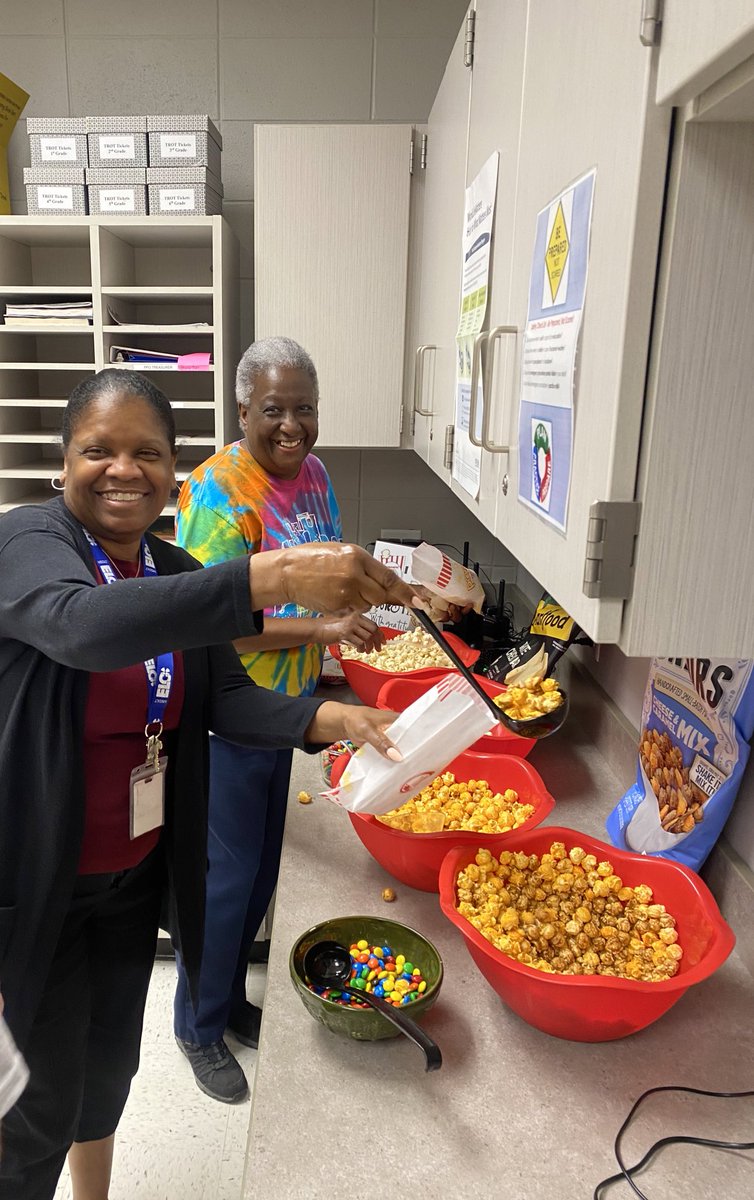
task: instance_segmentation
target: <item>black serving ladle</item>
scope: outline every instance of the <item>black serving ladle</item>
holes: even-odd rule
[[[561,690],[562,703],[554,710],[536,717],[518,720],[507,716],[486,693],[479,683],[477,678],[464,663],[425,611],[417,607],[409,610],[422,627],[437,643],[503,726],[511,733],[526,738],[539,739],[549,736],[560,728],[567,717],[569,705],[566,693]]]
[[[399,1009],[371,993],[349,987],[352,965],[349,949],[334,941],[320,941],[309,947],[303,956],[303,970],[310,982],[318,987],[336,989],[370,1005],[390,1021],[423,1051],[426,1061],[426,1071],[438,1070],[442,1064],[442,1055],[439,1047],[417,1024]]]

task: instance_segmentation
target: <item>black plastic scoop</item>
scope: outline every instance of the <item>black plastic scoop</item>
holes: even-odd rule
[[[442,634],[426,612],[418,608],[412,608],[411,613],[425,630],[435,640],[455,666],[494,714],[497,720],[510,732],[522,737],[540,739],[548,736],[560,729],[568,714],[568,698],[565,692],[561,691],[562,703],[555,709],[550,712],[541,714],[536,717],[521,720],[508,717],[486,693],[471,670],[464,664],[451,645],[443,638]]]
[[[372,993],[349,987],[352,963],[349,949],[334,941],[320,941],[308,948],[303,957],[303,970],[310,982],[319,987],[336,989],[370,1005],[381,1013],[422,1050],[425,1056],[427,1071],[438,1070],[442,1064],[442,1055],[439,1047],[417,1024],[400,1010]]]

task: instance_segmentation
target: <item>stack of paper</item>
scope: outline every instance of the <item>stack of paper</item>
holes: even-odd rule
[[[91,299],[79,302],[27,303],[16,303],[10,302],[6,304],[4,323],[9,326],[72,327],[87,327],[91,325],[93,317],[93,307]]]

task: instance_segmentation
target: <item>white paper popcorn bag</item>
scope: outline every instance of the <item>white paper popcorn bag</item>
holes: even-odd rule
[[[365,745],[352,756],[337,786],[321,794],[351,812],[383,814],[407,801],[459,754],[495,725],[495,716],[463,677],[455,675],[441,680],[404,711],[388,729],[388,734],[403,756],[400,763],[387,759],[371,746]]]
[[[424,586],[445,602],[463,607],[471,605],[477,613],[481,613],[485,597],[483,586],[475,572],[452,559],[437,548],[427,543],[423,543],[413,551],[412,562],[413,581]]]

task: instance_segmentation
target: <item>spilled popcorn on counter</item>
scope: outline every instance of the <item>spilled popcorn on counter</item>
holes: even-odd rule
[[[385,672],[396,673],[436,667],[452,668],[452,662],[430,635],[420,628],[415,628],[385,642],[381,648],[367,653],[359,652],[352,646],[342,643],[340,648],[343,659],[360,661]]]
[[[395,892],[391,887],[387,887],[382,890],[381,899],[386,902],[391,902],[395,901],[397,897]]]
[[[311,795],[305,791],[300,791],[298,794],[297,799],[300,804],[305,805],[311,804],[313,799]]]
[[[486,834],[495,834],[507,832],[522,825],[535,811],[533,804],[520,803],[517,792],[512,789],[494,793],[485,779],[457,781],[454,773],[448,771],[437,777],[424,789],[400,807],[376,818],[382,823],[405,832],[432,833],[447,830],[468,830]]]
[[[559,689],[557,680],[550,678],[545,679],[536,675],[516,686],[510,687],[506,691],[494,697],[494,702],[510,719],[521,720],[531,719],[553,711],[563,703],[563,697]]]
[[[457,875],[457,911],[502,953],[543,972],[571,975],[599,975],[654,982],[674,977],[684,952],[678,943],[675,918],[660,903],[653,903],[653,891],[648,885],[625,886],[608,861],[601,862],[578,846],[568,850],[562,842],[553,842],[548,853],[541,855],[502,851],[498,860],[485,848]]]

